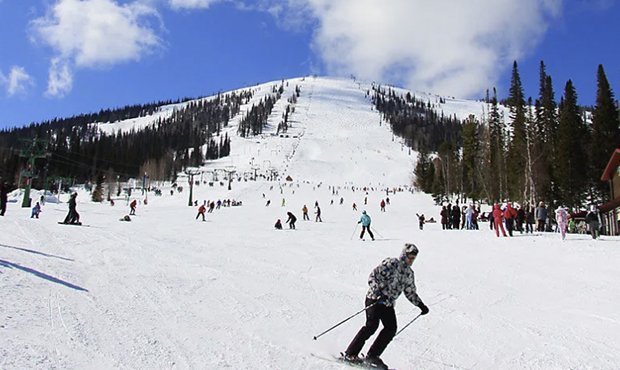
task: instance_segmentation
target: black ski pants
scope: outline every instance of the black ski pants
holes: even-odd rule
[[[366,310],[366,324],[359,331],[346,350],[346,355],[357,356],[363,347],[365,343],[377,330],[380,322],[383,324],[383,328],[368,351],[366,357],[379,357],[393,338],[396,332],[397,326],[395,311],[393,306],[388,307],[383,304],[376,304]],[[372,299],[366,298],[365,305],[367,307],[377,302]]]
[[[508,219],[505,219],[506,228],[510,237],[514,236],[513,235],[514,225],[514,220],[510,218],[506,218]]]
[[[370,224],[369,226],[362,226],[362,230],[360,235],[360,239],[362,239],[365,233],[365,231],[368,231],[368,233],[373,240],[374,238],[374,236],[370,228]]]

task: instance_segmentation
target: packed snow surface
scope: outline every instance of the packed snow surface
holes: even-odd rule
[[[302,92],[292,118],[295,122],[287,137],[266,134],[259,138],[232,140],[233,155],[207,164],[191,197],[198,201],[228,199],[243,202],[240,206],[222,207],[208,214],[205,222],[195,219],[198,207],[188,206],[189,185],[179,181],[185,190],[171,192],[170,184],[151,184],[162,188],[162,197],[133,190],[131,198],[140,202],[131,222],[118,221],[129,212],[127,198],[117,197],[114,205],[91,202],[88,192],[78,190],[78,208],[85,226],[58,225],[66,215],[68,194],[60,194],[60,203],[46,203],[39,219],[30,219],[30,209],[20,207],[21,201],[11,203],[0,222],[0,369],[52,368],[195,369],[347,369],[346,365],[326,360],[345,349],[365,320],[362,314],[313,341],[313,337],[363,308],[369,272],[385,258],[398,256],[405,242],[414,242],[421,251],[414,264],[418,293],[431,310],[395,338],[381,357],[394,369],[615,369],[620,363],[620,268],[620,238],[607,236],[595,241],[587,235],[569,234],[564,242],[557,233],[516,234],[511,238],[497,238],[485,222],[478,231],[454,230],[443,231],[437,222],[418,230],[416,212],[439,220],[439,210],[430,197],[409,188],[415,156],[396,139],[366,98],[366,86],[350,80],[304,78],[290,81],[287,92],[299,83]],[[402,296],[395,305],[400,328],[413,319],[420,311]],[[362,210],[369,212],[376,240],[360,241],[358,221]],[[245,173],[272,168],[280,174],[280,181],[244,180]],[[275,219],[286,221],[287,210],[297,215],[297,230],[274,230]],[[234,181],[211,178],[217,167],[235,171]],[[315,201],[320,205],[323,222],[315,222]],[[309,207],[311,221],[302,221],[302,205]],[[385,213],[380,211],[379,201],[390,197]],[[280,113],[275,111],[272,124],[276,124]]]

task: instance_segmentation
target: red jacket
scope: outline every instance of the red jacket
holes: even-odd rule
[[[507,204],[507,206],[504,212],[504,218],[507,219],[512,219],[516,218],[517,214],[516,210],[513,208],[512,208],[510,204]]]
[[[500,208],[499,205],[496,204],[494,207],[493,213],[492,214],[495,220],[501,222],[503,214],[503,213]]]

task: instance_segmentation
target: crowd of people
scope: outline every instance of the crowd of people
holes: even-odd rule
[[[490,212],[481,212],[481,207],[472,204],[462,206],[449,204],[442,206],[440,213],[442,230],[480,230],[479,222],[489,222],[489,230],[495,230],[496,236],[512,237],[516,231],[520,233],[547,232],[559,232],[564,240],[567,233],[590,233],[595,240],[600,236],[601,219],[597,207],[592,206],[584,217],[580,217],[580,213],[570,212],[566,207],[560,206],[551,211],[544,202],[540,202],[536,207],[527,205],[523,206],[509,202],[502,205],[494,203]]]

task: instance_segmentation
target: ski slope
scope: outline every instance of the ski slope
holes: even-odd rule
[[[239,181],[206,183],[211,172],[205,172],[203,182],[192,190],[197,201],[224,199],[243,201],[241,206],[217,208],[204,222],[195,219],[197,207],[188,207],[188,189],[170,194],[170,184],[162,184],[163,196],[133,194],[141,202],[131,222],[118,221],[129,212],[128,199],[116,199],[115,205],[92,203],[87,192],[78,189],[78,210],[86,227],[59,225],[67,211],[68,194],[61,194],[60,203],[46,203],[40,219],[30,219],[30,210],[11,202],[0,222],[0,369],[346,369],[350,367],[321,359],[344,350],[364,321],[362,314],[314,341],[312,337],[363,308],[369,272],[386,257],[398,256],[405,241],[415,243],[421,251],[414,264],[419,295],[431,309],[390,343],[381,358],[396,369],[616,369],[620,363],[620,268],[620,237],[607,237],[594,241],[589,236],[570,234],[564,242],[557,233],[541,233],[497,239],[484,222],[479,231],[442,231],[440,224],[429,224],[418,230],[416,212],[439,220],[439,211],[429,196],[409,190],[415,155],[402,146],[371,107],[363,84],[349,80],[304,78],[288,84],[289,95],[297,82],[302,87],[288,138],[268,134],[254,139],[233,138],[233,156],[206,164],[205,171],[223,167],[240,174],[273,168],[294,181]],[[357,221],[363,208],[371,215],[377,241],[359,241]],[[401,296],[395,307],[400,328],[414,318],[420,311]],[[274,230],[275,219],[285,221],[287,210],[298,216],[297,230]],[[385,213],[378,210],[387,188],[403,190],[389,193],[390,202]],[[314,222],[314,202],[321,206],[323,222]],[[302,221],[301,207],[309,207],[311,221]],[[273,113],[269,124],[276,124],[282,111]]]

